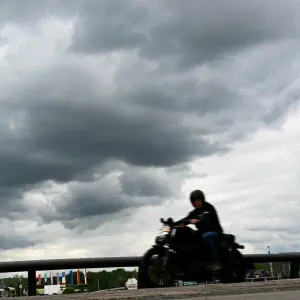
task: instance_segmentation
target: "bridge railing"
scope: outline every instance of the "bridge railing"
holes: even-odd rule
[[[134,267],[138,266],[141,260],[141,257],[107,257],[105,258],[94,258],[62,259],[40,260],[18,261],[0,262],[0,273],[13,272],[28,272],[28,295],[32,296],[36,295],[36,271],[57,270],[81,268],[84,269],[101,268]],[[300,253],[281,253],[279,254],[260,254],[244,255],[245,258],[250,260],[254,263],[281,262],[290,262],[290,278],[299,278],[299,271]]]
[[[280,280],[283,279],[282,276],[270,276],[268,277],[261,277],[245,278],[246,283],[247,282],[251,282],[264,281],[276,280]]]
[[[277,280],[281,280],[284,278],[281,276],[275,276],[271,277],[251,277],[245,278],[245,282],[249,282],[266,281]],[[220,280],[215,280],[211,281],[207,281],[199,283],[195,282],[186,282],[180,281],[176,283],[176,286],[184,286],[197,285],[214,284],[219,284],[220,282]]]

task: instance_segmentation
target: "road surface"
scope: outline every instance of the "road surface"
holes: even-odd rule
[[[216,300],[261,300],[259,299],[268,300],[278,299],[283,300],[291,300],[300,299],[300,279],[292,279],[290,280],[278,280],[262,282],[247,282],[236,284],[216,284],[181,287],[155,289],[135,290],[130,291],[126,290],[110,291],[102,291],[86,293],[66,295],[41,296],[33,297],[26,297],[26,299],[34,298],[34,300],[83,300],[87,299],[92,300],[115,300],[119,299],[128,300],[164,300],[168,299],[177,300],[195,300],[199,299]],[[14,299],[24,300],[24,297]],[[4,299],[12,299],[10,298],[1,298]]]
[[[207,297],[203,296],[201,297],[185,298],[185,300],[205,300],[203,299],[212,300],[294,300],[299,299],[300,295],[300,289],[297,291],[287,291],[275,292],[257,293],[247,294],[233,295],[229,295],[223,296],[225,295]],[[177,299],[179,300],[183,300],[182,297],[181,299]]]

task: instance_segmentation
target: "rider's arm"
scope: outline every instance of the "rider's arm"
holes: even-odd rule
[[[186,217],[175,222],[174,221],[174,225],[179,225],[183,223],[186,223],[190,220],[194,218],[194,214],[193,211],[189,213]]]
[[[202,222],[200,223],[206,222],[210,222],[214,217],[214,212],[207,210],[209,211],[205,211],[199,214],[193,216],[190,221],[191,224],[196,224]]]

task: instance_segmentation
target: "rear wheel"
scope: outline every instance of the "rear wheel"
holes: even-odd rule
[[[138,289],[152,288],[161,287],[169,287],[173,285],[173,276],[168,268],[163,267],[162,263],[162,259],[157,248],[154,247],[150,249],[145,253],[141,262],[139,266],[138,275]]]
[[[242,254],[237,250],[233,250],[232,256],[230,260],[226,263],[221,271],[220,276],[220,281],[223,283],[237,283],[244,282],[246,273],[246,268],[244,258]]]

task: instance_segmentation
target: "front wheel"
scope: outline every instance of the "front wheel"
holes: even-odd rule
[[[138,273],[138,289],[154,288],[159,287],[169,287],[173,285],[173,277],[168,267],[163,267],[163,261],[159,249],[154,246],[145,253],[139,266]]]

